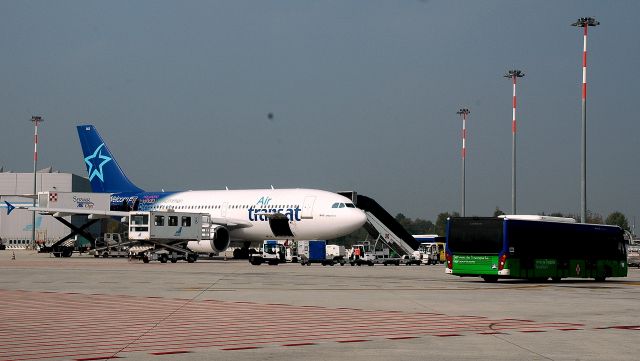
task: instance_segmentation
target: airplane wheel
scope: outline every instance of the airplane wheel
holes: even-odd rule
[[[187,262],[190,263],[194,263],[195,261],[195,257],[192,255],[188,255],[187,258]]]
[[[144,263],[149,263],[150,261],[149,257],[147,256],[149,255],[144,255],[142,259]]]
[[[102,255],[103,258],[108,258],[109,256],[108,252],[104,252]]]
[[[168,259],[168,256],[166,254],[162,254],[164,255],[161,255],[159,260],[160,260],[161,263],[167,263]]]
[[[171,263],[177,263],[177,258],[171,258]]]

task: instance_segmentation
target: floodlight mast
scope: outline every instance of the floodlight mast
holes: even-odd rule
[[[582,134],[581,149],[582,153],[581,160],[581,222],[586,224],[587,206],[586,175],[586,102],[587,84],[586,80],[587,64],[587,43],[588,27],[600,25],[600,23],[591,17],[584,17],[579,19],[574,23],[570,25],[584,28],[583,43],[583,62],[582,97]]]
[[[32,116],[31,120],[34,124],[34,148],[33,171],[33,207],[36,208],[37,188],[37,175],[36,177],[38,154],[37,155],[38,135],[38,124],[44,121],[41,116]],[[36,244],[36,212],[32,212],[32,228],[31,247],[35,248]]]
[[[510,70],[503,76],[512,79],[513,89],[513,98],[512,121],[512,214],[517,214],[516,205],[516,134],[517,130],[516,121],[516,79],[519,77],[524,77],[524,73],[520,70],[514,69],[515,70]]]
[[[467,115],[471,112],[466,108],[462,108],[455,113],[461,116],[463,121],[462,128],[462,197],[461,216],[464,217],[465,215],[465,169],[466,147],[466,121]]]

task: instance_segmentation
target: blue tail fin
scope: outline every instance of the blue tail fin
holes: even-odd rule
[[[78,125],[77,129],[89,178],[93,192],[109,193],[124,192],[142,192],[142,190],[133,184],[126,176],[93,125]]]

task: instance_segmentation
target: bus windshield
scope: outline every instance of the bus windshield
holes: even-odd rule
[[[503,248],[503,223],[501,219],[495,218],[451,218],[449,224],[449,229],[447,242],[449,250],[454,253],[469,253],[492,254],[497,254],[501,252]]]

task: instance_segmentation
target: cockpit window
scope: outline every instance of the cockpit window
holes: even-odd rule
[[[332,204],[332,207],[330,208],[343,208],[347,207],[348,208],[356,208],[354,204],[352,203],[337,203],[339,202]]]

